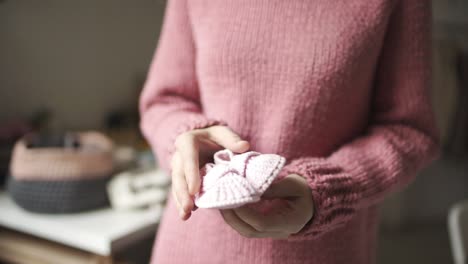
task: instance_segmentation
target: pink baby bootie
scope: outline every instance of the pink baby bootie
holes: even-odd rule
[[[239,207],[246,204],[257,202],[263,194],[275,179],[285,163],[285,158],[274,154],[263,154],[253,151],[235,155],[229,150],[225,149],[214,153],[214,163],[208,163],[201,169],[202,184],[200,193],[195,198],[195,205],[200,208],[225,209]]]

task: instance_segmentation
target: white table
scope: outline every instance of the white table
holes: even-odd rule
[[[30,213],[17,206],[4,191],[0,191],[0,227],[3,227],[24,233],[103,256],[108,256],[117,251],[136,242],[154,235],[158,223],[162,213],[161,207],[156,207],[144,210],[128,211],[117,211],[109,208],[83,213],[60,215],[51,215]]]

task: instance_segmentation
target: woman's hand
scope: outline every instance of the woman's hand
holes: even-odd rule
[[[286,238],[290,235],[299,232],[309,221],[313,215],[313,208],[312,193],[305,179],[299,175],[291,174],[278,183],[272,184],[262,197],[262,199],[282,199],[283,203],[274,206],[269,212],[263,213],[255,209],[248,205],[235,209],[221,210],[221,213],[226,223],[243,236],[253,238]]]
[[[172,157],[171,165],[172,169],[172,191],[182,220],[186,220],[191,216],[191,211],[195,209],[193,196],[199,192],[201,181],[199,173],[200,166],[209,161],[215,152],[221,149],[226,148],[237,153],[242,153],[248,150],[250,146],[248,142],[242,139],[229,128],[225,126],[213,126],[208,128],[189,131],[178,136],[175,142],[176,149]]]

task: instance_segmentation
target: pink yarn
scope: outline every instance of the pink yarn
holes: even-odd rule
[[[221,209],[234,208],[250,203],[259,201],[261,196],[275,179],[285,163],[285,159],[279,155],[271,154],[261,154],[257,152],[251,152],[235,155],[229,150],[225,149],[214,154],[214,164],[209,163],[201,170],[202,182],[201,192],[196,196],[195,203],[199,208]]]
[[[77,132],[81,146],[76,149],[71,149],[51,147],[41,148],[28,148],[24,139],[19,140],[16,144],[13,151],[10,166],[10,172],[13,177],[20,180],[72,180],[93,178],[110,176],[114,168],[112,151],[113,145],[109,138],[98,132],[83,132],[78,134]]]
[[[182,132],[223,123],[251,144],[251,150],[278,154],[289,160],[278,177],[294,173],[305,177],[313,195],[314,216],[311,222],[298,233],[285,240],[255,239],[244,237],[227,225],[217,210],[196,210],[187,222],[180,221],[174,200],[170,199],[157,235],[152,263],[227,263],[260,264],[283,263],[288,264],[323,263],[374,264],[378,221],[378,205],[389,195],[406,187],[415,177],[418,171],[435,158],[438,151],[438,136],[429,99],[431,46],[430,19],[431,5],[429,0],[355,0],[351,1],[309,0],[225,0],[209,1],[169,0],[158,46],[140,102],[142,131],[156,153],[161,166],[169,171],[175,138]]]

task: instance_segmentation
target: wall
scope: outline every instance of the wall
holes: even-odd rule
[[[27,115],[41,107],[51,108],[56,114],[59,126],[71,128],[88,128],[100,125],[105,113],[114,108],[135,102],[139,79],[143,79],[150,59],[155,47],[163,15],[165,0],[143,0],[135,1],[113,0],[88,0],[72,1],[50,0],[35,1],[21,0],[7,0],[0,4],[0,120],[17,115]],[[455,23],[467,20],[468,1],[460,0],[433,0],[435,19],[444,23]],[[455,95],[453,90],[439,89],[435,91],[438,108],[437,116],[444,136],[450,121],[450,116],[453,111],[451,103]],[[453,77],[445,75],[434,80],[444,87],[453,86]]]
[[[60,128],[88,128],[100,126],[106,112],[120,106],[135,103],[139,81],[144,77],[156,45],[164,9],[164,1],[152,0],[126,1],[122,0],[86,0],[74,1],[52,0],[35,1],[21,0],[7,0],[0,3],[0,120],[17,116],[24,116],[41,107],[47,107],[54,111]]]

